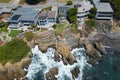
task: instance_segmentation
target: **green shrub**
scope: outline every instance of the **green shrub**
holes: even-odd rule
[[[94,20],[89,19],[84,22],[91,28],[93,28],[95,23]]]
[[[55,24],[52,26],[55,30],[57,27],[57,25]]]
[[[24,34],[24,38],[25,37],[27,41],[31,41],[32,40],[34,36],[33,32],[29,31],[31,32],[27,32]]]
[[[71,1],[67,1],[66,5],[72,5],[74,3]]]

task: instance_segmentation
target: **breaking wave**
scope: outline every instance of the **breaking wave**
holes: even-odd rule
[[[26,76],[27,79],[30,80],[43,80],[47,79],[45,77],[45,75],[51,68],[56,67],[58,68],[58,75],[54,76],[59,80],[73,80],[71,72],[76,66],[79,67],[80,73],[77,79],[75,80],[82,80],[82,77],[84,73],[83,72],[84,68],[86,67],[90,67],[90,66],[87,62],[87,58],[85,54],[85,49],[83,48],[77,48],[72,50],[71,52],[75,57],[78,63],[74,63],[73,65],[64,65],[63,61],[62,60],[61,58],[60,62],[54,61],[54,59],[55,49],[51,48],[48,48],[46,53],[42,53],[39,49],[37,45],[35,47],[31,49],[33,54],[32,61],[27,70],[26,68],[27,73],[28,72]]]

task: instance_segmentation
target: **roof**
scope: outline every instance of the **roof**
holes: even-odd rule
[[[101,1],[99,0],[92,0],[95,5],[97,3]]]
[[[47,12],[46,11],[42,11],[39,16],[40,19],[46,19],[47,17]]]
[[[1,7],[0,10],[0,14],[5,13],[3,12],[8,13],[9,13],[13,10],[11,8],[3,7]]]
[[[114,12],[110,4],[109,3],[105,3],[101,2],[100,3],[96,3],[95,6],[96,7],[98,12]]]
[[[28,21],[35,20],[37,15],[39,14],[39,10],[35,10],[34,8],[20,8],[16,10],[13,15],[10,19],[10,21],[17,21],[21,20]]]
[[[54,18],[56,15],[56,11],[49,11],[48,16],[48,18]]]
[[[39,16],[40,16],[40,19],[52,18],[56,17],[56,11],[52,11],[46,10],[48,11],[44,10],[46,11],[42,11]]]
[[[83,12],[88,11],[94,6],[89,2],[91,1],[88,1],[84,2],[86,1],[82,1],[78,3],[74,6],[77,6],[78,10],[78,12]]]
[[[51,12],[52,11],[58,11],[58,7],[56,6],[52,6]]]

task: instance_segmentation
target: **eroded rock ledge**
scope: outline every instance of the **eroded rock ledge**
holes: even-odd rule
[[[24,58],[19,62],[11,64],[12,63],[8,62],[4,65],[0,64],[0,80],[12,80],[17,79],[15,80],[20,80],[20,78],[23,78],[23,80],[24,80],[24,78],[25,76],[27,72],[23,69],[29,66],[28,65],[31,63],[31,54],[32,56],[31,52],[29,52],[27,57]]]

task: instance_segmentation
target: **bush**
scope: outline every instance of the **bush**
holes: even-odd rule
[[[32,40],[34,36],[33,32],[27,32],[24,34],[24,38],[25,37],[27,41],[31,41]]]
[[[20,61],[21,59],[27,55],[30,50],[30,49],[24,41],[20,39],[14,39],[4,45],[0,47],[0,63],[4,64],[9,61],[10,62],[12,63]]]
[[[57,27],[57,25],[55,24],[52,26],[55,30]]]
[[[71,1],[69,1],[65,4],[68,5],[72,5],[74,3]]]
[[[94,20],[89,19],[84,22],[91,28],[93,28],[95,23]]]

